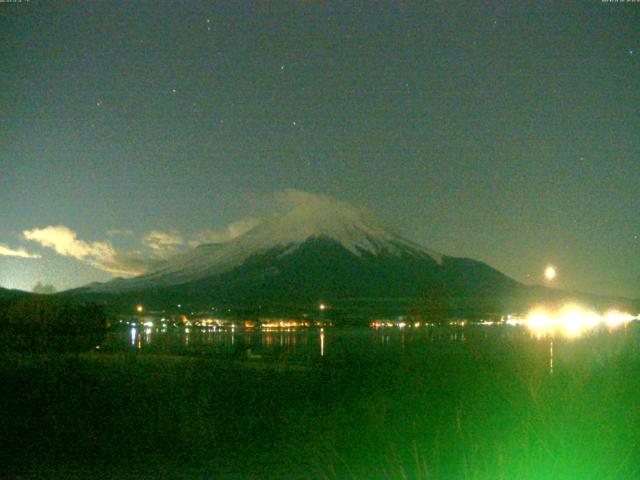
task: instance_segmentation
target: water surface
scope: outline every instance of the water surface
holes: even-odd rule
[[[127,328],[110,334],[100,348],[88,355],[3,359],[0,381],[10,394],[0,397],[0,427],[12,441],[2,456],[5,471],[41,478],[85,478],[299,478],[562,479],[638,479],[640,451],[640,331],[637,322],[611,332],[604,330],[575,339],[536,337],[522,327],[488,326],[397,328],[316,328],[265,331],[236,329],[212,331],[195,328]]]

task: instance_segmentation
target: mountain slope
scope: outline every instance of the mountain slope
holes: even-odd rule
[[[153,271],[132,279],[112,281],[105,284],[91,286],[89,290],[97,292],[118,292],[161,287],[182,284],[224,273],[240,266],[251,257],[266,254],[277,248],[283,257],[295,251],[309,239],[324,238],[334,240],[355,256],[360,256],[365,253],[376,255],[383,254],[397,255],[410,253],[415,256],[428,256],[437,262],[442,262],[442,255],[404,239],[388,229],[377,220],[359,209],[327,197],[322,197],[309,204],[300,205],[279,216],[274,216],[237,238],[227,243],[202,245],[166,261]]]
[[[422,305],[435,309],[452,309],[473,303],[494,310],[500,305],[488,304],[520,289],[519,284],[486,265],[472,260],[443,257],[440,263],[427,254],[414,250],[374,253],[364,251],[358,256],[334,240],[326,237],[311,237],[294,251],[285,255],[286,249],[275,249],[267,253],[249,258],[242,266],[222,274],[162,290],[193,302],[200,298],[208,298],[215,302],[221,298],[235,305],[278,305],[291,306],[295,304],[316,305],[321,302],[352,307],[357,303],[359,308],[374,310],[384,303],[400,313],[403,308]]]
[[[130,279],[119,279],[103,284],[94,284],[65,294],[79,295],[127,307],[139,302],[158,308],[171,308],[179,304],[189,305],[192,309],[209,309],[216,304],[232,307],[237,311],[258,313],[303,312],[315,308],[321,302],[330,304],[333,312],[356,312],[363,316],[410,313],[461,316],[522,310],[538,302],[556,301],[568,297],[566,293],[542,287],[527,287],[483,263],[474,260],[443,255],[403,238],[366,213],[350,205],[325,197],[314,197],[312,202],[298,204],[281,215],[274,215],[244,234],[226,243],[205,244],[169,259],[149,273]],[[577,294],[571,298],[606,302],[610,300]]]
[[[5,289],[0,287],[0,301],[3,300],[8,300],[20,297],[33,295],[29,292],[21,291],[22,290]]]

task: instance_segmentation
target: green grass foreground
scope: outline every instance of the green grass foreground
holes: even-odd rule
[[[594,363],[558,365],[550,375],[545,343],[528,350],[516,342],[502,342],[488,351],[484,345],[463,345],[454,352],[427,351],[422,355],[392,355],[310,363],[307,367],[224,361],[207,358],[118,353],[32,355],[4,354],[0,359],[0,438],[0,470],[9,478],[145,478],[208,478],[417,479],[627,479],[640,477],[640,363],[635,344]],[[598,348],[588,342],[571,346],[577,356],[580,349]]]

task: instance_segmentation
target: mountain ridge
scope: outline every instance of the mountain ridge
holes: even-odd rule
[[[151,287],[177,285],[209,276],[223,273],[241,265],[249,256],[265,253],[274,248],[285,248],[283,254],[293,251],[309,239],[318,238],[327,238],[335,240],[355,255],[360,255],[364,252],[381,252],[386,251],[398,253],[410,249],[430,256],[438,262],[442,261],[443,255],[404,238],[392,231],[375,218],[363,210],[327,197],[311,203],[299,205],[278,216],[272,216],[238,237],[228,242],[203,244],[164,261],[152,271],[130,279],[112,281],[99,285],[88,286],[92,291],[115,292],[124,289],[132,290]]]
[[[281,215],[272,215],[245,233],[227,242],[203,244],[168,259],[151,272],[137,277],[90,285],[64,293],[129,308],[140,302],[164,309],[184,304],[208,310],[216,305],[232,306],[245,314],[256,315],[269,311],[273,313],[303,313],[321,302],[331,305],[335,314],[358,310],[360,316],[373,317],[379,314],[406,314],[454,316],[460,317],[521,311],[541,302],[558,302],[568,297],[593,304],[620,305],[620,299],[559,291],[540,286],[526,286],[481,261],[441,254],[402,237],[365,211],[326,196],[314,201],[295,205]]]

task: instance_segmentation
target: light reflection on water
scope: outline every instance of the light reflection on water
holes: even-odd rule
[[[373,360],[397,356],[406,359],[420,361],[430,356],[439,355],[453,362],[458,354],[475,354],[485,359],[506,357],[505,351],[516,351],[533,359],[550,373],[561,370],[563,365],[598,364],[610,361],[622,352],[626,354],[640,355],[640,324],[635,322],[617,330],[605,330],[585,338],[545,337],[533,335],[525,328],[515,328],[502,325],[487,326],[468,325],[463,327],[437,326],[406,329],[387,328],[377,329],[365,328],[297,328],[268,330],[235,328],[226,330],[194,327],[182,328],[133,328],[109,334],[103,349],[114,351],[139,350],[144,353],[180,355],[204,355],[246,360],[311,361],[323,359],[332,360]]]

